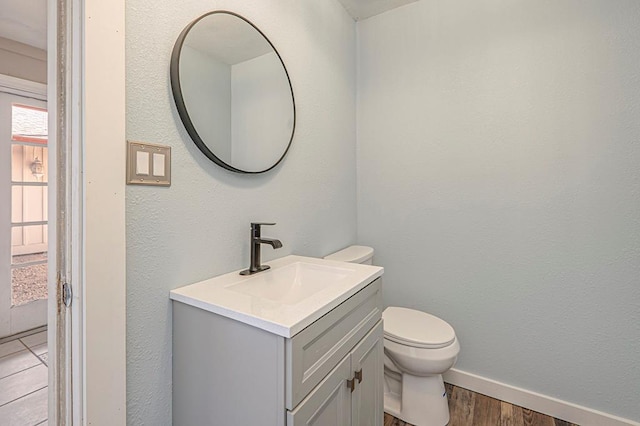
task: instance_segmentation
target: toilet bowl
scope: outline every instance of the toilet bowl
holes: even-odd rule
[[[385,411],[392,415],[417,426],[445,426],[449,421],[449,413],[447,397],[442,375],[455,364],[460,347],[453,328],[443,320],[424,312],[398,307],[387,307],[383,313],[385,366],[384,382],[385,386],[384,401]]]
[[[441,375],[455,365],[460,348],[454,329],[442,319],[424,312],[400,307],[387,307],[382,315],[384,323],[384,411],[408,423],[418,426],[445,426],[450,419],[446,392]],[[352,246],[324,258],[328,259],[357,263],[372,264],[373,249],[365,246]]]

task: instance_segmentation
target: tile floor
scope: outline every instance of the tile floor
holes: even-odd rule
[[[48,366],[47,331],[40,331],[36,333],[0,343],[0,424],[4,426],[47,426],[47,402]]]

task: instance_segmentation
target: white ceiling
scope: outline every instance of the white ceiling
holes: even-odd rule
[[[0,37],[2,37],[20,42],[35,47],[46,50],[47,46],[47,0],[0,0]]]
[[[47,0],[0,0],[0,37],[14,40],[35,47],[46,50],[47,46],[46,36],[47,6]],[[362,20],[418,0],[339,0],[351,16],[356,20]],[[240,58],[230,58],[231,62],[236,61]]]
[[[339,0],[350,15],[357,21],[365,19],[413,2],[418,0]]]

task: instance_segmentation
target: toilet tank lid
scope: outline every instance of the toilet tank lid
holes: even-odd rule
[[[348,262],[353,263],[361,263],[366,261],[372,258],[375,250],[371,247],[365,246],[353,245],[344,249],[329,255],[323,259],[331,260]]]
[[[455,339],[455,331],[447,322],[433,315],[421,311],[399,307],[389,307],[384,310],[382,315],[384,322],[384,333],[385,337],[398,343],[423,348],[438,348],[445,347],[453,343]]]

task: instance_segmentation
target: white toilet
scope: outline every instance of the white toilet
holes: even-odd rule
[[[398,307],[387,307],[382,315],[384,322],[384,411],[408,423],[418,426],[445,426],[449,421],[449,410],[442,374],[454,366],[460,347],[453,328],[443,320],[427,313],[411,309]],[[371,264],[374,251],[371,247],[361,246],[351,246],[325,257],[325,259],[366,264]]]

